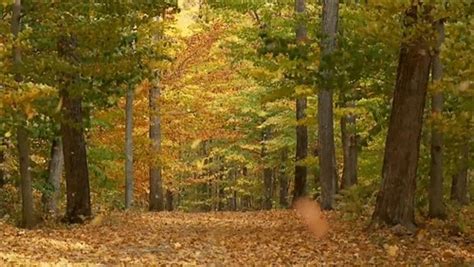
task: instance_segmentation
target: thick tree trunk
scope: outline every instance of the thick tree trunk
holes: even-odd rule
[[[344,115],[341,119],[341,131],[343,150],[343,159],[344,161],[342,179],[341,188],[345,189],[351,187],[357,183],[357,154],[358,150],[357,145],[356,122],[356,116],[352,114],[347,114],[349,115]]]
[[[451,200],[453,200],[462,205],[469,205],[468,184],[469,160],[469,143],[467,139],[466,142],[461,148],[461,153],[460,158],[458,162],[458,166],[456,171],[452,178],[451,196]]]
[[[337,174],[335,154],[333,115],[333,67],[328,59],[333,53],[336,48],[336,40],[338,21],[339,5],[339,1],[335,0],[324,0],[323,7],[323,23],[322,25],[324,38],[321,43],[323,64],[322,69],[322,74],[323,78],[322,85],[319,91],[318,98],[319,143],[320,155],[319,162],[320,170],[321,197],[322,195],[321,207],[327,210],[333,208],[334,195],[337,189]]]
[[[305,194],[307,174],[307,167],[299,161],[306,159],[308,151],[308,139],[307,126],[300,123],[306,118],[307,101],[306,97],[301,97],[296,100],[296,118],[297,122],[296,131],[296,150],[295,181],[293,195],[293,201],[294,201]],[[297,26],[296,31],[296,42],[302,45],[307,37],[307,30],[304,22],[300,21]],[[295,10],[297,16],[302,16],[306,11],[305,0],[295,0]]]
[[[62,175],[63,171],[64,161],[62,143],[60,138],[54,138],[52,143],[49,166],[48,167],[48,173],[47,182],[49,191],[45,193],[44,198],[44,208],[45,212],[49,215],[56,216],[58,215],[58,204],[60,193],[60,182]]]
[[[61,124],[61,129],[63,144],[64,163],[66,180],[67,200],[66,214],[65,219],[71,223],[82,223],[86,218],[91,216],[90,190],[89,183],[89,178],[86,147],[83,124],[82,103],[82,98],[77,96],[71,96],[68,89],[62,89],[61,94],[63,101],[63,120]]]
[[[431,157],[430,176],[429,199],[429,216],[433,218],[445,218],[446,214],[443,199],[443,134],[440,129],[440,125],[439,118],[441,117],[443,110],[443,93],[438,90],[432,94],[432,114],[434,118],[431,130]],[[443,71],[443,67],[439,55],[441,46],[444,40],[444,24],[442,21],[438,21],[436,25],[438,35],[438,39],[432,65],[432,78],[434,83],[442,79]]]
[[[134,181],[133,168],[133,111],[134,91],[134,87],[129,84],[128,88],[126,100],[126,108],[125,112],[126,114],[125,137],[125,200],[125,209],[130,209],[133,204]]]
[[[161,131],[160,110],[157,102],[160,96],[160,81],[157,73],[157,79],[151,87],[149,91],[149,107],[150,119],[149,136],[151,143],[150,154],[153,159],[149,169],[150,186],[149,201],[149,211],[164,211],[164,205],[162,181],[162,173],[161,163],[159,159],[161,156]]]
[[[62,110],[61,133],[63,144],[64,163],[66,183],[67,200],[65,220],[70,223],[82,223],[87,218],[91,216],[90,188],[86,146],[84,131],[84,127],[82,101],[82,95],[73,84],[77,82],[77,75],[64,73],[62,78],[64,81],[63,87],[60,91],[60,95],[62,99]],[[60,37],[58,44],[58,53],[72,64],[76,64],[78,60],[75,50],[77,45],[77,41],[75,37],[73,35]]]
[[[284,208],[288,207],[288,182],[287,167],[286,163],[288,159],[288,150],[289,149],[285,148],[281,151],[280,163],[279,176],[280,191],[279,198],[279,203],[282,208]]]
[[[422,4],[415,6],[407,12],[406,26],[410,34],[409,40],[402,42],[397,73],[397,77],[393,100],[385,151],[382,174],[382,185],[377,197],[375,210],[372,219],[384,222],[391,225],[400,224],[410,229],[415,228],[415,202],[416,176],[419,153],[419,149],[423,119],[423,115],[431,62],[429,39],[429,33],[419,31],[419,23],[425,23],[426,16],[417,10]],[[414,29],[418,32],[413,33]]]

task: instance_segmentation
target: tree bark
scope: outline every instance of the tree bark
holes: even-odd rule
[[[21,183],[22,211],[22,219],[21,226],[27,228],[31,228],[35,225],[34,215],[32,187],[32,181],[30,169],[30,156],[29,133],[27,128],[27,120],[24,118],[25,114],[22,114],[17,129],[17,144],[19,156],[19,163]],[[16,40],[21,29],[21,15],[22,5],[21,0],[15,0],[12,12],[11,31]],[[15,77],[14,75],[15,81],[19,84],[22,79],[19,69],[22,63],[21,48],[14,44],[13,47],[13,62]]]
[[[281,152],[280,164],[279,175],[280,190],[279,199],[279,203],[281,207],[286,208],[288,207],[288,184],[287,167],[286,163],[288,159],[288,149],[284,148]]]
[[[263,180],[264,194],[263,209],[268,210],[272,209],[273,181],[273,171],[271,167],[266,162],[265,158],[267,153],[266,148],[266,144],[265,142],[270,139],[270,134],[271,134],[269,129],[264,129],[262,135],[262,150],[261,154],[262,162],[264,166],[263,173]]]
[[[322,85],[319,91],[318,98],[319,143],[320,155],[319,161],[320,169],[320,179],[322,200],[321,205],[322,209],[328,210],[333,208],[334,195],[337,188],[337,174],[335,154],[333,115],[333,87],[332,83],[334,72],[334,67],[329,64],[330,60],[328,60],[332,55],[336,47],[336,41],[338,22],[339,4],[339,0],[324,0],[323,7],[323,18],[322,31],[324,36],[321,43],[322,53],[322,74],[323,78]]]
[[[308,139],[307,126],[300,123],[306,118],[307,101],[307,97],[301,97],[296,100],[296,118],[297,122],[296,131],[296,154],[295,161],[296,159],[295,172],[295,181],[293,195],[293,201],[294,201],[305,194],[307,174],[307,167],[301,164],[302,160],[306,159],[308,151]],[[296,40],[298,44],[302,45],[307,37],[307,31],[305,23],[298,17],[299,21],[296,30]],[[295,10],[297,16],[301,16],[306,12],[305,0],[295,0]]]
[[[6,184],[5,175],[4,164],[5,160],[5,156],[4,151],[0,151],[0,189]],[[0,142],[3,142],[3,140],[0,140]]]
[[[231,176],[232,180],[233,190],[232,189],[231,207],[234,212],[235,211],[237,210],[237,191],[235,188],[237,184],[237,166],[235,170],[234,168],[231,173],[232,177]]]
[[[166,192],[166,210],[169,211],[173,211],[174,209],[173,202],[174,198],[173,193],[171,190],[167,189]]]
[[[33,203],[32,184],[30,168],[30,164],[29,153],[30,150],[29,145],[29,141],[28,132],[24,125],[17,127],[17,137],[19,156],[20,173],[21,181],[22,210],[22,227],[28,228],[32,228],[35,224]]]
[[[377,197],[375,210],[373,214],[373,220],[385,222],[390,225],[400,224],[411,230],[415,229],[415,202],[416,176],[424,108],[431,62],[429,39],[429,33],[420,31],[419,23],[427,23],[431,25],[426,14],[419,11],[423,3],[414,4],[406,14],[406,20],[405,27],[410,36],[405,36],[408,40],[403,41],[401,46],[397,76],[385,149],[382,174],[382,185]]]
[[[443,199],[443,134],[440,129],[440,125],[439,118],[441,117],[443,110],[443,93],[438,90],[432,94],[432,113],[434,118],[431,130],[431,157],[430,176],[429,199],[429,216],[433,218],[439,218],[444,219],[446,215]],[[443,71],[443,67],[439,55],[441,46],[444,40],[444,25],[443,21],[438,21],[436,24],[438,38],[432,64],[432,78],[434,83],[442,79]]]
[[[346,189],[356,184],[357,182],[357,154],[358,150],[357,145],[356,122],[356,116],[352,114],[346,114],[341,119],[341,132],[343,151],[343,159],[344,161],[342,179],[341,188]],[[353,107],[353,104],[347,105]]]
[[[133,109],[134,93],[134,89],[132,85],[128,85],[127,95],[126,100],[126,110],[125,141],[125,196],[125,209],[130,209],[133,204],[134,181],[133,164],[133,147],[134,149],[133,140]]]
[[[451,195],[451,199],[462,205],[469,205],[468,184],[469,160],[469,144],[468,138],[461,148],[461,153],[456,172],[453,176],[452,179]]]
[[[150,150],[150,154],[153,159],[150,164],[149,173],[150,192],[149,197],[149,211],[164,211],[164,205],[162,181],[162,174],[161,161],[157,159],[161,156],[161,131],[160,110],[157,102],[161,94],[160,87],[159,75],[157,72],[157,79],[151,87],[149,91],[149,111],[150,117],[149,136],[151,143]]]
[[[86,219],[92,215],[91,210],[89,177],[86,146],[84,131],[84,127],[82,101],[82,94],[75,84],[78,78],[76,74],[71,74],[65,73],[61,75],[64,80],[64,84],[60,91],[60,95],[62,99],[62,110],[61,133],[63,144],[64,163],[66,183],[67,198],[66,213],[64,220],[70,223],[82,223]],[[77,46],[77,41],[74,35],[62,35],[58,42],[58,53],[72,64],[78,64],[78,59],[75,50]]]
[[[45,193],[44,198],[44,209],[47,214],[55,216],[58,214],[58,204],[60,193],[60,181],[63,173],[64,161],[62,143],[60,138],[54,138],[52,142],[51,153],[50,160],[48,168],[48,173],[47,182],[49,191]]]

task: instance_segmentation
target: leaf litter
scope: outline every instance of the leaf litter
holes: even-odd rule
[[[411,236],[398,236],[389,229],[382,229],[375,231],[366,231],[367,218],[362,218],[358,221],[345,221],[341,219],[343,214],[336,211],[322,212],[314,201],[301,200],[294,204],[295,210],[282,210],[251,212],[221,212],[199,213],[166,212],[160,213],[126,212],[99,215],[86,225],[67,226],[63,225],[46,226],[33,230],[22,230],[0,221],[0,265],[32,264],[44,266],[53,265],[96,265],[161,264],[210,265],[226,266],[231,265],[319,265],[323,264],[352,265],[376,264],[393,266],[411,264],[431,265],[436,263],[459,264],[474,263],[474,249],[472,236],[454,237],[442,230],[443,226],[435,221]]]

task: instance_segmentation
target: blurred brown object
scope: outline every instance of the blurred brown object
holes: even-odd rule
[[[317,239],[324,237],[327,233],[329,229],[329,226],[327,221],[323,214],[319,205],[316,201],[311,199],[307,197],[302,197],[294,202],[293,207],[296,211],[297,215],[303,220],[304,224],[308,227],[309,231],[313,233]]]

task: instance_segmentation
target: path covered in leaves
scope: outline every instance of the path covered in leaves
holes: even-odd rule
[[[391,230],[365,231],[366,221],[343,221],[341,214],[334,212],[325,214],[330,228],[328,234],[322,239],[315,238],[301,219],[292,211],[268,211],[270,212],[211,213],[116,213],[97,217],[87,225],[79,226],[45,226],[30,231],[18,229],[0,221],[0,265],[7,263],[44,263],[57,264],[72,263],[113,264],[138,263],[155,264],[164,263],[233,265],[304,264],[315,264],[328,263],[357,265],[364,264],[402,265],[407,263],[430,264],[437,262],[462,263],[474,262],[474,244],[471,236],[461,235],[454,235],[435,222],[424,226],[415,236],[399,236]]]

